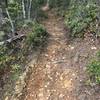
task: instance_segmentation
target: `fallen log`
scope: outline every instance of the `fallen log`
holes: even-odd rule
[[[0,42],[0,46],[6,44],[6,43],[10,43],[14,41],[18,40],[24,37],[26,37],[26,35],[24,34],[20,34],[22,35],[17,35],[11,38],[4,41],[2,41]]]

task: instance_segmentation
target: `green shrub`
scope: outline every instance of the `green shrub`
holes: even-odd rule
[[[41,42],[42,44],[47,34],[46,30],[42,25],[35,23],[31,23],[33,22],[26,21],[26,25],[22,26],[27,28],[24,29],[28,28],[26,29],[29,29],[28,32],[30,31],[29,35],[28,33],[27,36],[26,40],[24,40],[21,42],[20,40],[20,44],[22,44],[23,43],[23,47],[22,45],[22,47],[18,47],[18,44],[19,40],[18,42],[14,42],[10,44],[0,46],[0,69],[5,69],[3,68],[10,67],[10,69],[12,64],[21,63],[27,58],[24,57],[28,54],[28,50],[30,46],[35,46],[40,44]],[[24,42],[25,42],[24,44],[23,41]],[[27,30],[26,31],[27,33]]]
[[[89,76],[90,76],[92,80],[90,81],[95,82],[98,84],[100,84],[100,61],[95,60],[93,61],[88,65],[87,70],[89,74]]]
[[[12,63],[10,62],[16,58],[12,56],[14,55],[9,55],[9,52],[12,50],[10,49],[6,46],[4,45],[5,46],[0,46],[0,69],[4,69],[5,67],[9,67],[9,63]]]
[[[60,10],[64,10],[68,8],[70,1],[70,0],[65,1],[67,0],[50,0],[50,2],[49,3],[51,8],[58,8]]]
[[[97,52],[97,57],[100,58],[100,51]]]
[[[21,18],[21,12],[22,14],[21,10],[22,8],[19,2],[17,1],[11,0],[10,2],[9,0],[8,6],[8,10],[10,13],[12,19],[15,20],[16,17],[17,19],[20,15]]]
[[[33,25],[32,32],[30,32],[27,36],[27,41],[29,45],[38,45],[42,43],[44,39],[47,35],[46,29],[41,25],[36,23]]]
[[[12,66],[11,64],[12,72],[11,70],[12,75],[11,76],[11,80],[17,80],[22,72],[22,66],[19,64],[13,64]]]
[[[98,8],[96,4],[94,3],[90,3],[90,2],[86,4],[82,3],[78,5],[77,3],[75,6],[75,4],[71,7],[68,13],[66,14],[65,23],[69,28],[71,31],[71,36],[76,37],[76,36],[80,36],[85,35],[81,32],[88,27],[92,21],[96,19],[97,15]]]
[[[96,54],[96,58],[93,59],[95,60],[91,60],[93,61],[89,63],[87,67],[87,71],[89,75],[90,78],[89,83],[93,82],[94,83],[100,84],[100,52],[99,50]]]

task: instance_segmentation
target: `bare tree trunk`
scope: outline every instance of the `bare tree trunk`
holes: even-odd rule
[[[26,17],[26,13],[25,8],[25,4],[24,0],[22,0],[22,4],[23,16],[24,20]]]
[[[26,15],[28,19],[28,13],[29,4],[29,0],[27,0],[26,3],[26,13],[27,15]]]
[[[14,36],[15,29],[14,26],[13,22],[9,13],[8,9],[6,7],[6,12],[10,23],[11,25],[12,36]]]
[[[3,18],[2,9],[0,7],[0,26],[1,26]]]
[[[28,15],[28,20],[32,19],[31,18],[31,12],[32,0],[30,0],[29,3]]]
[[[49,8],[49,0],[47,0],[47,5]]]

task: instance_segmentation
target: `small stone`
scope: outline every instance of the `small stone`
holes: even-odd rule
[[[60,80],[63,80],[63,78],[64,77],[60,76]]]
[[[98,48],[95,47],[91,47],[92,50],[96,50]]]
[[[56,71],[56,75],[59,75],[58,71],[57,73]]]
[[[75,47],[70,47],[71,50],[75,49],[73,48]]]
[[[46,65],[46,68],[50,68],[50,65]]]
[[[48,57],[48,54],[45,54],[46,57]]]
[[[68,96],[67,96],[68,98],[70,97]]]
[[[69,79],[72,81],[74,79]]]
[[[48,98],[50,97],[46,97],[46,100],[50,99]]]
[[[48,85],[51,83],[47,82],[47,86]]]
[[[69,47],[72,51],[74,48],[76,47],[74,47],[70,45],[69,46]]]
[[[73,73],[72,76],[75,76],[75,73]]]
[[[34,94],[31,94],[32,97],[34,97]]]
[[[56,92],[56,90],[54,89],[51,91]]]
[[[45,88],[47,88],[47,85],[45,85]]]
[[[51,52],[54,54],[55,52],[56,51]]]
[[[59,97],[60,98],[64,97],[64,95],[62,94],[60,94]]]
[[[47,77],[51,80],[54,79],[50,76]]]
[[[82,82],[82,80],[79,81]]]

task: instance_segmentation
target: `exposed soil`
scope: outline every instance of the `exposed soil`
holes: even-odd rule
[[[69,33],[67,32],[66,34],[66,30],[64,28],[63,19],[56,16],[57,15],[52,12],[49,12],[48,15],[48,19],[44,21],[43,22],[43,23],[50,35],[48,42],[48,44],[46,48],[42,50],[42,51],[35,66],[34,67],[32,73],[27,81],[27,85],[25,89],[25,93],[23,93],[21,100],[100,100],[100,87],[95,85],[91,86],[86,85],[87,76],[86,71],[86,66],[90,60],[90,59],[94,57],[97,51],[98,49],[99,51],[99,45],[97,45],[97,42],[90,38],[92,37],[86,37],[84,40],[80,39],[76,39],[72,41],[69,41],[67,36],[65,35]]]

